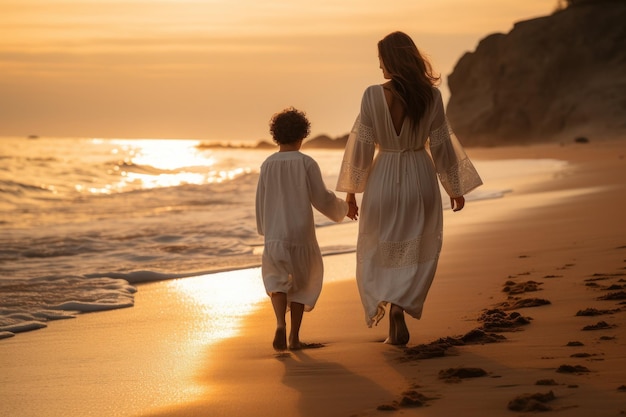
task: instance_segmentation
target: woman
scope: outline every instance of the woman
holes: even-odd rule
[[[395,32],[388,35],[378,43],[380,67],[387,82],[369,87],[364,91],[360,112],[348,139],[336,190],[347,192],[346,201],[356,207],[355,193],[363,193],[360,214],[356,277],[368,327],[378,323],[384,317],[386,304],[390,304],[389,321],[389,336],[385,343],[400,345],[408,344],[409,334],[404,317],[404,312],[417,319],[421,317],[423,305],[434,276],[442,243],[442,205],[437,176],[450,198],[452,210],[459,211],[465,206],[464,195],[481,184],[481,179],[447,124],[440,92],[435,86],[439,80],[433,73],[430,63],[423,57],[410,37],[402,32]],[[374,158],[376,146],[379,151]]]

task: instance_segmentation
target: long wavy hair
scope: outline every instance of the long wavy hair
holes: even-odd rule
[[[388,74],[391,78],[392,92],[402,103],[406,111],[407,116],[415,123],[419,122],[433,100],[432,87],[440,82],[440,76],[435,74],[428,59],[422,55],[413,41],[407,34],[398,31],[389,34],[378,42],[378,53]]]

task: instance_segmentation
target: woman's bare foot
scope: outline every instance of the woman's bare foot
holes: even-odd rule
[[[390,331],[389,338],[384,342],[386,343],[396,345],[405,345],[408,343],[410,336],[408,329],[406,325],[404,314],[404,310],[398,306],[392,304],[390,311]]]
[[[286,329],[283,327],[278,327],[276,330],[274,339],[273,344],[273,348],[277,351],[283,351],[287,349],[286,334]]]
[[[397,344],[396,339],[397,339],[396,332],[396,321],[391,313],[391,309],[390,311],[389,318],[389,334],[387,338],[384,342],[386,344]]]

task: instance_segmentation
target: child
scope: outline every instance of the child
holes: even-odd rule
[[[264,236],[264,250],[262,258],[262,274],[265,288],[271,299],[277,322],[273,346],[276,351],[287,350],[286,323],[286,311],[291,309],[291,329],[289,337],[289,349],[296,350],[304,347],[299,338],[299,331],[304,311],[309,311],[313,309],[321,291],[323,276],[323,263],[321,253],[316,237],[312,206],[335,222],[339,222],[346,216],[356,220],[356,205],[348,204],[325,187],[318,164],[309,156],[299,152],[302,142],[310,134],[310,124],[304,113],[291,107],[273,116],[270,122],[270,131],[274,140],[279,146],[279,151],[268,157],[261,166],[256,198],[256,216],[258,233]]]

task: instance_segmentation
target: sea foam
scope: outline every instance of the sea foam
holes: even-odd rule
[[[147,282],[199,276],[206,274],[255,267],[260,264],[263,242],[256,229],[254,202],[259,166],[275,149],[205,148],[197,140],[129,140],[41,138],[34,141],[21,138],[3,138],[0,142],[0,154],[3,164],[0,177],[0,338],[45,327],[49,321],[73,318],[84,313],[131,307],[138,285]],[[465,197],[468,201],[500,198],[515,190],[516,181],[557,171],[564,167],[563,161],[539,160],[473,161],[485,184]],[[334,190],[342,157],[342,150],[304,149],[318,162],[327,187]],[[354,234],[348,234],[339,246],[336,242],[320,247],[324,255],[354,251],[357,242]],[[315,222],[319,232],[334,235],[341,232],[337,225],[315,211]],[[443,197],[444,208],[449,208],[449,198]]]
[[[90,278],[78,276],[49,276],[30,279],[0,279],[0,330],[3,338],[15,333],[34,330],[46,327],[48,321],[55,320],[73,318],[80,313],[108,310],[134,306],[134,294],[137,290],[125,280],[112,278]]]

